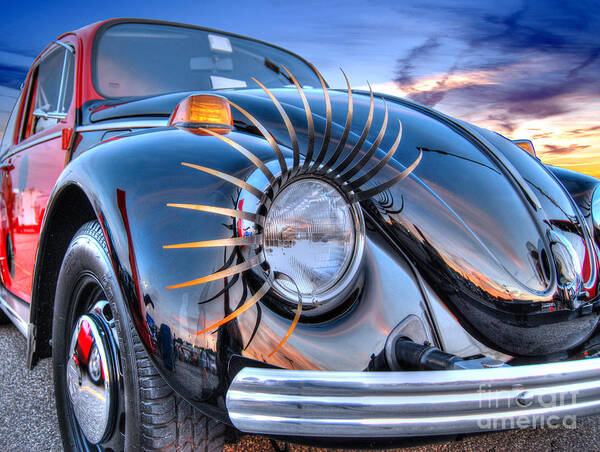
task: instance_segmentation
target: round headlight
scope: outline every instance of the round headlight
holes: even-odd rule
[[[285,280],[275,280],[275,288],[288,299],[297,301],[297,290],[301,293],[304,302],[324,301],[336,292],[336,288],[346,282],[351,275],[349,269],[355,266],[362,233],[360,211],[350,204],[333,185],[318,179],[301,179],[285,187],[275,198],[266,216],[264,232],[264,247],[265,257],[272,271],[284,273],[294,281],[295,285]]]

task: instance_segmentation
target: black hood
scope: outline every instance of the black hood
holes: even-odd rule
[[[410,177],[364,203],[363,207],[415,265],[423,277],[473,334],[514,354],[548,353],[571,347],[587,337],[596,323],[596,317],[580,317],[578,312],[596,293],[597,261],[587,228],[570,196],[540,162],[501,136],[454,120],[424,107],[394,98],[381,99],[376,96],[373,123],[363,150],[374,141],[382,124],[386,102],[389,113],[388,129],[374,158],[381,159],[392,145],[401,123],[402,139],[393,160],[369,182],[374,186],[391,178],[410,165],[421,151],[422,160]],[[88,118],[90,122],[136,116],[168,116],[179,101],[190,93],[177,93],[116,105],[90,106]],[[253,114],[274,136],[280,144],[291,147],[290,138],[275,106],[262,90],[243,90],[218,92]],[[295,89],[277,89],[272,92],[284,107],[296,129],[301,151],[307,146],[307,121],[300,97]],[[342,134],[348,109],[348,98],[345,92],[330,90],[333,121],[331,151]],[[354,94],[354,116],[346,150],[350,149],[361,135],[369,112],[369,95]],[[326,113],[322,90],[306,89],[306,94],[314,117],[317,150],[322,142]],[[250,133],[256,133],[244,117],[234,112],[235,126]],[[548,325],[561,324],[560,330],[550,332]],[[565,279],[574,275],[576,280],[565,286]]]

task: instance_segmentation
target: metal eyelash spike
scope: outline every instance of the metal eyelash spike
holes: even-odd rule
[[[420,162],[424,153],[420,150],[418,157],[414,160],[412,164],[395,177],[373,188],[367,190],[361,191],[354,195],[355,202],[363,201],[368,199],[379,193],[388,189],[410,175]]]
[[[262,319],[262,309],[259,303],[258,303],[254,305],[256,306],[256,318],[254,327],[249,339],[244,347],[244,352],[249,347],[257,333]]]
[[[270,357],[278,351],[287,341],[293,332],[297,325],[299,321],[301,315],[302,309],[302,303],[300,302],[297,307],[296,312],[291,325],[285,335],[280,342],[276,347],[268,356]]]
[[[259,265],[264,262],[264,256],[261,254],[249,259],[242,263],[233,266],[221,271],[213,273],[204,277],[178,284],[166,287],[168,290],[198,285],[217,280],[240,273]]]
[[[219,139],[225,142],[238,151],[254,164],[258,168],[262,171],[265,176],[266,176],[270,183],[274,183],[275,178],[272,173],[260,159],[247,149],[229,138],[215,132],[209,129],[204,128],[200,127],[198,130],[202,131]]]
[[[275,97],[270,90],[266,87],[259,81],[253,77],[252,80],[260,86],[265,92],[269,97],[279,112],[286,127],[290,137],[293,153],[293,164],[292,173],[295,173],[299,166],[300,154],[299,146],[296,133],[294,128],[289,117],[280,103]]]
[[[348,170],[344,173],[336,176],[340,182],[344,182],[351,178],[361,170],[368,162],[372,157],[378,148],[387,129],[388,117],[388,110],[387,105],[383,99],[385,110],[384,119],[378,135],[370,148],[361,159]]]
[[[308,141],[307,148],[305,156],[305,160],[302,166],[301,170],[305,170],[312,159],[314,148],[315,138],[314,123],[312,113],[308,101],[302,88],[296,79],[290,71],[285,67],[285,66],[281,66],[286,72],[289,76],[296,87],[301,98],[305,111],[307,121]]]
[[[258,235],[251,236],[237,237],[196,242],[192,242],[168,245],[164,245],[162,249],[198,248],[213,247],[241,246],[258,245],[262,239],[262,234],[256,234]]]
[[[320,72],[311,63],[311,67],[315,72],[319,79],[323,92],[326,110],[326,125],[321,148],[315,160],[308,170],[309,171],[319,167],[319,166],[324,160],[328,147],[331,136],[332,122],[332,114],[331,103],[327,86]]]
[[[346,121],[343,133],[339,140],[338,145],[333,153],[328,160],[323,166],[323,171],[326,172],[337,160],[341,154],[344,148],[349,135],[352,123],[353,117],[353,96],[352,91],[349,80],[343,70],[341,70],[344,77],[347,85],[348,101],[348,107]]]
[[[348,184],[354,189],[355,189],[361,186],[373,178],[389,161],[395,153],[401,141],[402,135],[402,125],[400,121],[398,121],[399,126],[399,130],[395,141],[392,146],[387,153],[372,169],[367,172],[362,176],[354,181],[352,181]]]
[[[269,185],[268,189],[261,190],[233,175],[197,164],[181,161],[181,165],[216,177],[252,194],[259,200],[261,208],[266,211],[282,186],[295,177],[314,174],[328,179],[348,196],[349,202],[358,203],[384,192],[410,175],[419,164],[423,156],[422,149],[411,164],[394,177],[371,188],[362,188],[386,166],[399,147],[403,133],[402,123],[398,120],[398,130],[395,140],[385,155],[370,168],[360,175],[374,157],[388,129],[389,112],[387,103],[382,99],[385,109],[384,116],[377,135],[367,151],[360,156],[372,127],[375,108],[374,93],[369,83],[369,112],[361,134],[352,148],[343,159],[339,161],[346,146],[352,126],[354,109],[352,88],[346,74],[342,71],[347,87],[347,109],[345,125],[335,148],[325,160],[329,152],[333,125],[331,101],[327,85],[321,74],[312,66],[320,81],[325,105],[325,126],[320,150],[315,149],[315,120],[305,92],[296,78],[286,67],[282,66],[298,92],[306,115],[307,135],[307,147],[304,154],[304,162],[300,165],[301,156],[297,132],[283,106],[265,85],[253,78],[267,95],[278,111],[289,135],[293,160],[292,168],[288,167],[282,148],[275,138],[257,118],[231,100],[227,102],[251,122],[268,142],[279,163],[281,174],[276,177],[261,159],[241,145],[227,137],[205,128],[199,130],[228,144],[250,161],[267,178]],[[243,279],[245,271],[261,266],[265,261],[265,255],[259,250],[263,243],[263,235],[258,231],[256,235],[163,245],[163,249],[187,249],[217,247],[255,247],[255,255],[244,260],[242,252],[236,251],[219,270],[207,276],[166,287],[170,290],[193,286],[234,276],[217,295],[207,301],[213,301],[228,290],[236,280]],[[275,271],[272,279],[269,275],[255,294],[242,303],[247,294],[246,285],[236,310],[196,334],[200,335],[222,326],[256,305],[273,288],[274,279],[284,279],[295,285],[298,293],[298,305],[288,330],[269,356],[273,355],[282,348],[298,325],[302,314],[302,298],[295,282],[289,276]],[[167,206],[238,218],[252,222],[259,228],[264,227],[265,216],[236,209],[194,204],[168,203]],[[248,345],[255,336],[262,317],[260,311]],[[236,265],[234,256],[239,257]]]
[[[264,194],[264,193],[253,186],[240,179],[222,172],[215,170],[202,166],[184,162],[181,162],[182,166],[186,166],[215,176],[233,184],[240,188],[245,190],[252,194],[260,200]]]
[[[369,83],[370,99],[370,104],[369,113],[362,133],[352,150],[344,160],[336,167],[332,170],[334,174],[338,175],[352,162],[361,149],[370,131],[371,126],[373,117],[374,109],[374,100],[372,88]],[[385,122],[387,122],[387,113],[386,118]]]
[[[267,129],[252,115],[244,109],[229,99],[227,102],[239,111],[257,128],[268,142],[272,148],[278,160],[282,174],[287,173],[287,164],[284,156],[276,141]]]
[[[279,343],[275,348],[268,356],[270,357],[278,351],[287,341],[293,332],[297,325],[299,321],[302,311],[302,301],[300,292],[298,287],[292,278],[291,278],[286,274],[279,272],[274,272],[274,279],[281,279],[287,281],[291,283],[295,286],[298,297],[298,304],[295,315],[291,324],[286,333]]]
[[[267,280],[256,293],[241,306],[226,317],[204,329],[195,334],[201,335],[211,330],[213,330],[223,325],[236,318],[241,314],[249,309],[257,303],[270,289],[270,285]]]
[[[244,219],[255,223],[259,225],[264,224],[264,217],[259,215],[234,209],[225,208],[221,208],[212,206],[188,204],[182,204],[168,203],[167,206],[172,207],[200,211],[233,217]]]

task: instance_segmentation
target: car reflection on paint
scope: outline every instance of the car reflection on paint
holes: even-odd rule
[[[104,378],[104,372],[98,346],[96,344],[92,332],[90,324],[85,320],[81,323],[81,328],[77,339],[75,352],[72,359],[74,359],[80,368],[86,369],[92,383],[99,385],[103,384]]]

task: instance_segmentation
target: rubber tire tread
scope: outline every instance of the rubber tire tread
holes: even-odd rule
[[[132,414],[137,420],[137,431],[126,443],[129,449],[136,449],[145,451],[186,452],[219,452],[223,450],[226,433],[226,426],[202,414],[180,396],[176,394],[161,376],[151,362],[131,321],[124,307],[116,305],[118,297],[109,296],[120,344],[121,353],[127,349],[132,350],[131,357],[124,365],[124,378],[133,380],[126,383],[126,387],[133,388],[133,406],[136,412]],[[108,258],[109,250],[102,230],[98,221],[92,221],[83,225],[73,237],[71,244],[84,235],[96,242]],[[114,276],[113,268],[105,270]],[[132,416],[126,412],[126,418]],[[129,418],[127,425],[132,425]],[[95,275],[101,278],[104,275]]]

